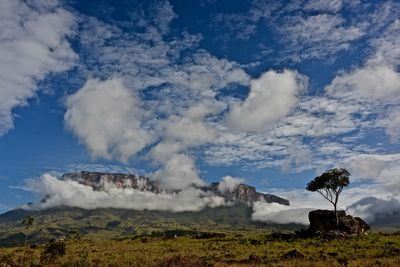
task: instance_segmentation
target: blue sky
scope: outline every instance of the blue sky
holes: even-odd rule
[[[39,177],[45,173],[59,174],[67,171],[88,170],[135,172],[153,176],[168,188],[175,189],[194,183],[217,181],[227,175],[241,178],[263,191],[275,192],[300,202],[313,202],[309,195],[302,195],[306,182],[324,170],[333,167],[346,167],[353,173],[353,185],[348,194],[346,205],[368,196],[390,199],[399,199],[400,145],[400,3],[396,1],[299,0],[287,1],[224,1],[212,0],[190,1],[57,1],[15,1],[5,0],[0,2],[0,22],[3,28],[0,37],[0,211],[5,211],[24,203],[37,200],[40,196],[25,190],[26,179]]]

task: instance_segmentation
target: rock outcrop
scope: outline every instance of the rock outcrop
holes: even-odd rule
[[[290,205],[289,201],[283,198],[274,195],[257,192],[255,187],[244,184],[240,184],[232,190],[228,190],[222,191],[219,188],[219,182],[214,182],[207,186],[201,187],[202,190],[207,191],[212,191],[216,195],[223,197],[228,201],[238,201],[251,204],[256,201],[263,201],[269,203],[278,203],[282,205]]]
[[[309,213],[309,217],[310,225],[308,231],[313,234],[320,234],[336,236],[341,237],[339,236],[360,235],[366,233],[371,227],[366,223],[359,217],[354,217],[350,215],[346,215],[345,211],[338,211],[339,225],[337,225],[335,212],[331,210],[314,210]]]
[[[72,180],[84,185],[91,186],[95,190],[99,191],[104,190],[109,186],[120,188],[130,188],[137,189],[143,191],[149,191],[155,193],[160,193],[162,190],[160,184],[156,181],[154,181],[147,177],[131,174],[111,173],[93,172],[82,171],[80,172],[63,174],[62,180]]]
[[[149,191],[157,194],[164,191],[162,187],[158,182],[147,177],[130,174],[110,173],[94,172],[80,171],[82,172],[64,174],[62,177],[63,180],[72,180],[85,185],[90,186],[95,190],[101,191],[102,190],[107,190],[107,187],[111,186],[119,188],[131,188],[143,191]],[[284,205],[290,205],[289,201],[283,198],[274,195],[257,192],[255,187],[244,184],[237,185],[234,189],[221,191],[219,188],[219,182],[204,186],[194,186],[206,192],[211,192],[216,195],[224,198],[230,202],[242,202],[250,205],[256,201],[264,201],[268,203],[278,203]]]

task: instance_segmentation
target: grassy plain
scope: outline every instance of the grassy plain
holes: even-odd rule
[[[158,233],[149,233],[132,237],[126,237],[110,239],[103,237],[87,236],[66,240],[66,254],[62,256],[57,256],[46,262],[40,259],[47,244],[38,245],[34,248],[26,248],[22,246],[0,248],[0,266],[150,266],[282,266],[391,266],[400,266],[400,233],[371,233],[367,236],[344,239],[325,240],[318,238],[281,240],[269,238],[268,233],[259,230],[243,231],[227,231],[218,233],[226,235],[200,235],[169,237],[164,237]],[[285,253],[296,249],[301,255],[294,253],[292,258]]]

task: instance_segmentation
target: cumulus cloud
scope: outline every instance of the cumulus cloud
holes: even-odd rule
[[[225,191],[231,192],[235,190],[240,184],[244,183],[245,180],[242,178],[235,177],[229,176],[224,176],[221,180],[218,185],[218,189],[222,192],[227,192]]]
[[[353,175],[357,177],[361,177],[369,179],[377,179],[381,176],[383,171],[387,168],[390,163],[376,155],[359,155],[353,157],[349,159],[347,164]]]
[[[400,35],[400,24],[398,20],[398,4],[388,2],[371,17],[376,35],[370,41],[371,48],[372,52],[368,58],[361,64],[350,69],[352,70],[339,72],[333,80],[325,88],[325,92],[329,95],[346,103],[351,103],[369,110],[369,113],[378,117],[374,125],[365,125],[370,128],[383,127],[392,141],[398,140],[398,133],[397,129],[399,124],[397,117],[398,109],[398,105],[400,98],[400,74],[398,70],[400,63],[399,37]]]
[[[235,15],[221,16],[235,22],[242,23],[239,27],[247,30],[242,37],[249,38],[261,25],[260,20],[275,28],[270,32],[280,35],[280,41],[290,44],[290,51],[277,51],[278,59],[283,61],[281,52],[294,60],[325,58],[344,50],[366,33],[364,25],[377,24],[373,31],[378,35],[368,41],[372,52],[369,59],[358,67],[338,74],[319,96],[301,94],[306,85],[304,76],[293,70],[268,71],[253,80],[239,63],[215,56],[199,47],[201,36],[184,32],[169,35],[172,20],[177,16],[168,0],[148,8],[129,10],[130,31],[126,31],[127,21],[117,18],[100,20],[81,14],[82,23],[77,41],[83,56],[80,60],[79,70],[85,78],[90,77],[82,88],[66,99],[65,124],[88,149],[92,156],[126,162],[139,151],[147,152],[146,148],[152,147],[146,157],[160,168],[156,173],[157,178],[168,187],[175,189],[203,183],[195,164],[198,152],[205,152],[205,162],[211,165],[236,165],[261,168],[280,168],[286,171],[302,171],[347,162],[355,173],[368,173],[368,179],[378,183],[389,182],[387,188],[396,188],[396,160],[378,158],[378,149],[369,144],[356,144],[370,131],[383,126],[393,141],[398,140],[398,125],[399,75],[398,70],[399,48],[399,22],[389,20],[396,16],[396,9],[387,4],[371,18],[372,23],[360,22],[359,16],[349,21],[338,12],[349,7],[340,1],[293,1],[288,5],[277,3],[265,5],[262,1],[255,1],[245,19]],[[31,89],[11,90],[6,89],[0,92],[0,126],[0,130],[12,128],[12,108],[21,105],[38,90],[34,84],[50,73],[69,69],[75,56],[64,37],[72,35],[73,16],[54,1],[40,1],[34,9],[23,2],[15,1],[5,5],[1,12],[2,24],[8,25],[0,35],[4,43],[14,39],[4,51],[14,51],[11,58],[25,58],[18,66],[22,71],[9,74],[10,64],[0,65],[6,75],[0,81],[13,77],[12,84]],[[232,84],[250,87],[250,93],[244,101],[223,94]],[[14,50],[26,39],[44,49],[42,61],[33,57],[43,54]],[[358,159],[355,155],[375,154],[374,158]],[[19,16],[25,23],[16,23]],[[53,23],[43,23],[47,19]]]
[[[189,108],[182,117],[175,116],[171,116],[164,124],[166,129],[164,139],[170,141],[174,141],[182,143],[183,147],[188,147],[206,143],[214,141],[216,134],[215,130],[209,126],[203,121],[206,115],[212,112],[209,108],[202,104],[198,104]]]
[[[194,160],[188,156],[184,154],[173,154],[163,165],[161,169],[154,173],[153,177],[161,182],[164,188],[169,189],[177,189],[188,188],[194,184],[199,185],[204,185],[204,181],[202,181],[198,174],[198,170],[197,169]]]
[[[394,70],[391,66],[379,64],[381,65],[368,65],[363,68],[357,69],[349,73],[342,74],[334,78],[330,85],[329,84],[326,88],[327,93],[333,96],[343,98],[350,98],[365,99],[371,101],[380,100],[386,98],[386,99],[400,96],[400,74]]]
[[[17,0],[13,1],[0,1],[0,23],[2,26],[2,30],[0,34],[0,115],[0,135],[6,134],[13,126],[13,108],[27,105],[29,99],[34,97],[39,88],[36,84],[50,74],[65,71],[72,67],[77,57],[71,48],[67,38],[73,34],[73,27],[75,23],[74,16],[69,12],[58,4],[58,1],[34,1],[29,4],[24,1]]]
[[[250,93],[243,103],[233,103],[227,117],[228,124],[235,128],[250,131],[259,131],[263,130],[272,123],[288,115],[289,113],[297,103],[299,95],[305,88],[305,78],[301,75],[294,71],[288,70],[281,72],[270,70],[261,75],[258,79],[251,80],[250,85]]]
[[[110,185],[103,191],[95,191],[92,187],[84,185],[72,180],[60,180],[49,174],[45,174],[39,179],[28,180],[27,185],[27,189],[46,197],[44,201],[30,205],[25,205],[21,208],[30,209],[43,209],[61,206],[67,206],[87,209],[106,208],[119,208],[141,210],[161,210],[177,212],[188,211],[198,211],[207,206],[213,207],[223,205],[225,199],[204,192],[198,189],[191,188],[187,188],[176,193],[162,193],[156,194],[151,192],[125,188],[126,189],[117,188]]]
[[[154,175],[167,187],[176,188],[185,187],[192,183],[202,183],[195,166],[195,161],[190,150],[214,141],[217,133],[210,125],[209,116],[213,116],[226,106],[215,98],[221,88],[234,84],[248,85],[249,76],[238,63],[222,58],[218,58],[198,47],[201,36],[183,32],[167,38],[171,22],[176,16],[169,1],[162,1],[155,6],[132,10],[131,21],[137,22],[128,33],[124,31],[124,20],[102,21],[90,17],[80,33],[82,49],[89,52],[82,62],[84,71],[94,77],[101,77],[106,80],[116,75],[122,78],[126,87],[141,95],[142,110],[146,110],[147,118],[141,119],[140,111],[134,106],[132,112],[124,110],[129,103],[120,102],[115,112],[120,111],[127,115],[118,114],[118,123],[112,120],[114,127],[99,136],[92,133],[89,127],[88,131],[78,133],[75,128],[74,132],[96,157],[115,158],[125,161],[132,156],[151,140],[155,143],[145,157],[160,168]],[[136,145],[130,149],[125,146],[126,139],[122,140],[121,133],[131,132]],[[92,113],[80,113],[75,117],[87,117],[85,121],[92,121]],[[154,140],[144,133],[143,129],[154,134]],[[66,124],[70,125],[69,115],[67,110]],[[110,100],[111,105],[114,106],[118,102]],[[110,123],[102,119],[103,126]]]
[[[118,78],[113,78],[105,81],[101,81],[96,79],[89,79],[82,88],[72,95],[69,96],[66,102],[67,110],[65,114],[65,122],[68,128],[72,130],[94,157],[100,157],[108,159],[116,158],[125,162],[133,155],[140,151],[153,140],[152,135],[140,126],[143,115],[139,100],[135,94],[125,86],[122,80]]]
[[[376,186],[385,192],[387,196],[398,196],[400,191],[400,186],[398,182],[399,177],[400,165],[400,153],[386,154],[375,154],[371,153],[367,154],[354,155],[345,160],[344,162],[349,168],[357,178],[366,181],[371,181],[377,183]],[[373,196],[377,196],[376,194],[372,194]]]

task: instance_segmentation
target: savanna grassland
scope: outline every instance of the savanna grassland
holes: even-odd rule
[[[261,230],[253,231],[203,233],[192,236],[166,236],[159,233],[150,233],[117,239],[111,239],[80,236],[79,235],[71,236],[65,240],[34,246],[26,246],[4,247],[0,248],[0,266],[325,266],[400,266],[400,233],[374,233],[364,236],[342,239],[327,240],[320,238],[291,238],[283,240],[278,237],[271,238],[269,234]]]

